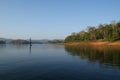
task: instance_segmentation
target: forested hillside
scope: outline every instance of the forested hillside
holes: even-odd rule
[[[81,31],[78,33],[72,33],[70,36],[66,37],[65,42],[70,42],[85,41],[89,41],[98,40],[113,41],[120,40],[120,22],[113,22],[110,24],[101,24],[96,27],[92,26],[94,27],[89,27],[87,31]]]

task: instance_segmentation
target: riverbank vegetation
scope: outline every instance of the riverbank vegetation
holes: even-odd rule
[[[77,33],[73,33],[69,36],[66,37],[64,42],[76,42],[91,41],[119,41],[120,39],[120,22],[113,22],[109,24],[101,24],[96,27],[92,26],[89,27],[87,31],[81,31]]]

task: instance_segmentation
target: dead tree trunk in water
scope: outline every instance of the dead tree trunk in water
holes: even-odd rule
[[[32,46],[31,39],[30,37],[30,46]]]

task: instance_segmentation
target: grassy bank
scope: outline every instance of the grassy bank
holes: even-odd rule
[[[61,43],[63,45],[72,45],[70,46],[75,45],[79,45],[86,46],[90,45],[97,46],[120,46],[120,41],[111,42],[107,41],[89,41],[87,42],[73,42]]]

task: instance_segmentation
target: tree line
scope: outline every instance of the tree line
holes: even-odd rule
[[[69,37],[68,35],[65,39],[65,42],[69,42],[82,41],[87,41],[100,40],[113,41],[120,40],[120,22],[114,22],[116,21],[113,22],[109,24],[101,24],[96,27],[92,26],[89,27],[87,31],[81,31],[77,33],[72,33]]]

